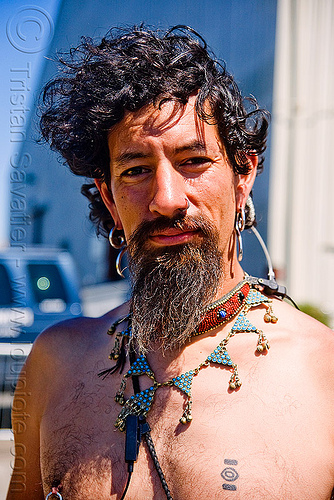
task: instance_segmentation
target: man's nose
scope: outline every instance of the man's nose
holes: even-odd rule
[[[185,180],[181,173],[179,172],[170,164],[165,163],[164,165],[159,165],[155,173],[152,197],[149,206],[149,210],[153,213],[170,218],[181,212],[185,212],[189,206],[188,196],[187,198]]]

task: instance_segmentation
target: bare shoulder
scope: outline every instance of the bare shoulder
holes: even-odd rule
[[[22,371],[22,375],[29,390],[29,394],[33,394],[32,403],[35,409],[42,415],[47,401],[57,389],[57,385],[68,377],[72,377],[83,364],[83,360],[100,352],[106,352],[110,338],[106,333],[111,323],[127,315],[127,304],[123,305],[98,318],[81,317],[69,320],[56,324],[42,332],[35,341]],[[38,415],[35,416],[39,420]]]
[[[124,317],[128,314],[128,305],[125,303],[101,317],[96,318],[86,317],[77,318],[58,323],[42,332],[37,338],[34,344],[30,357],[39,359],[44,358],[48,363],[51,357],[54,363],[58,359],[63,360],[68,357],[73,357],[74,352],[79,356],[82,352],[92,348],[96,349],[100,344],[108,342],[108,336],[105,334],[112,323]]]
[[[320,367],[323,373],[331,374],[334,388],[334,331],[323,324],[287,303],[274,299],[274,304],[275,312],[279,318],[279,330],[282,335],[282,341],[286,341],[291,347],[309,362],[310,369],[314,366]]]
[[[334,331],[327,327],[327,326],[301,311],[284,301],[274,299],[273,303],[275,308],[278,312],[279,317],[282,324],[296,335],[302,335],[305,340],[305,336],[309,338],[324,336],[330,340],[334,340]]]

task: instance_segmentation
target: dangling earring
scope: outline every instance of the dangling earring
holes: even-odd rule
[[[109,242],[112,247],[116,249],[121,249],[121,250],[116,259],[116,270],[119,275],[123,278],[125,278],[123,271],[127,268],[121,269],[120,263],[121,265],[121,260],[127,250],[127,246],[125,242],[125,238],[124,233],[122,235],[122,231],[116,229],[115,225],[110,231],[109,236]],[[117,230],[119,234],[115,234]]]
[[[243,207],[241,206],[236,214],[235,223],[235,228],[237,237],[238,245],[238,261],[241,262],[243,257],[243,248],[241,232],[245,229],[245,211]]]

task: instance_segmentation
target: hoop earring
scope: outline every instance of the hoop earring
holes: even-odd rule
[[[236,213],[235,224],[235,229],[237,237],[238,247],[238,261],[241,262],[243,257],[243,246],[241,233],[245,228],[245,211],[243,207],[240,207],[239,210],[240,211]]]
[[[56,488],[52,488],[52,490],[45,498],[45,500],[48,500],[51,495],[57,495],[60,500],[62,500],[62,497],[60,493],[58,492],[60,491],[56,491]]]
[[[127,246],[125,241],[125,237],[123,231],[117,230],[115,226],[110,230],[109,237],[109,242],[112,247],[116,249],[120,249],[121,250],[118,255],[116,259],[116,270],[119,275],[123,278],[125,278],[124,274],[122,273],[125,271],[126,267],[122,269],[121,268],[121,260],[127,250]],[[116,231],[120,232],[118,233],[120,234],[116,234]]]
[[[110,230],[109,237],[109,242],[112,247],[116,249],[119,249],[123,247],[125,243],[125,239],[124,234],[122,230],[118,230],[115,226]],[[119,234],[115,234],[117,230]]]

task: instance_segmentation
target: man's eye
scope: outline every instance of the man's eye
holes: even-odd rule
[[[140,166],[136,166],[138,167],[132,167],[122,172],[121,175],[123,177],[130,177],[139,176],[148,172],[148,169],[144,167]]]
[[[191,157],[193,158],[189,158],[182,163],[181,165],[183,166],[192,165],[194,166],[199,165],[204,165],[212,162],[211,161],[209,158],[205,157]]]

